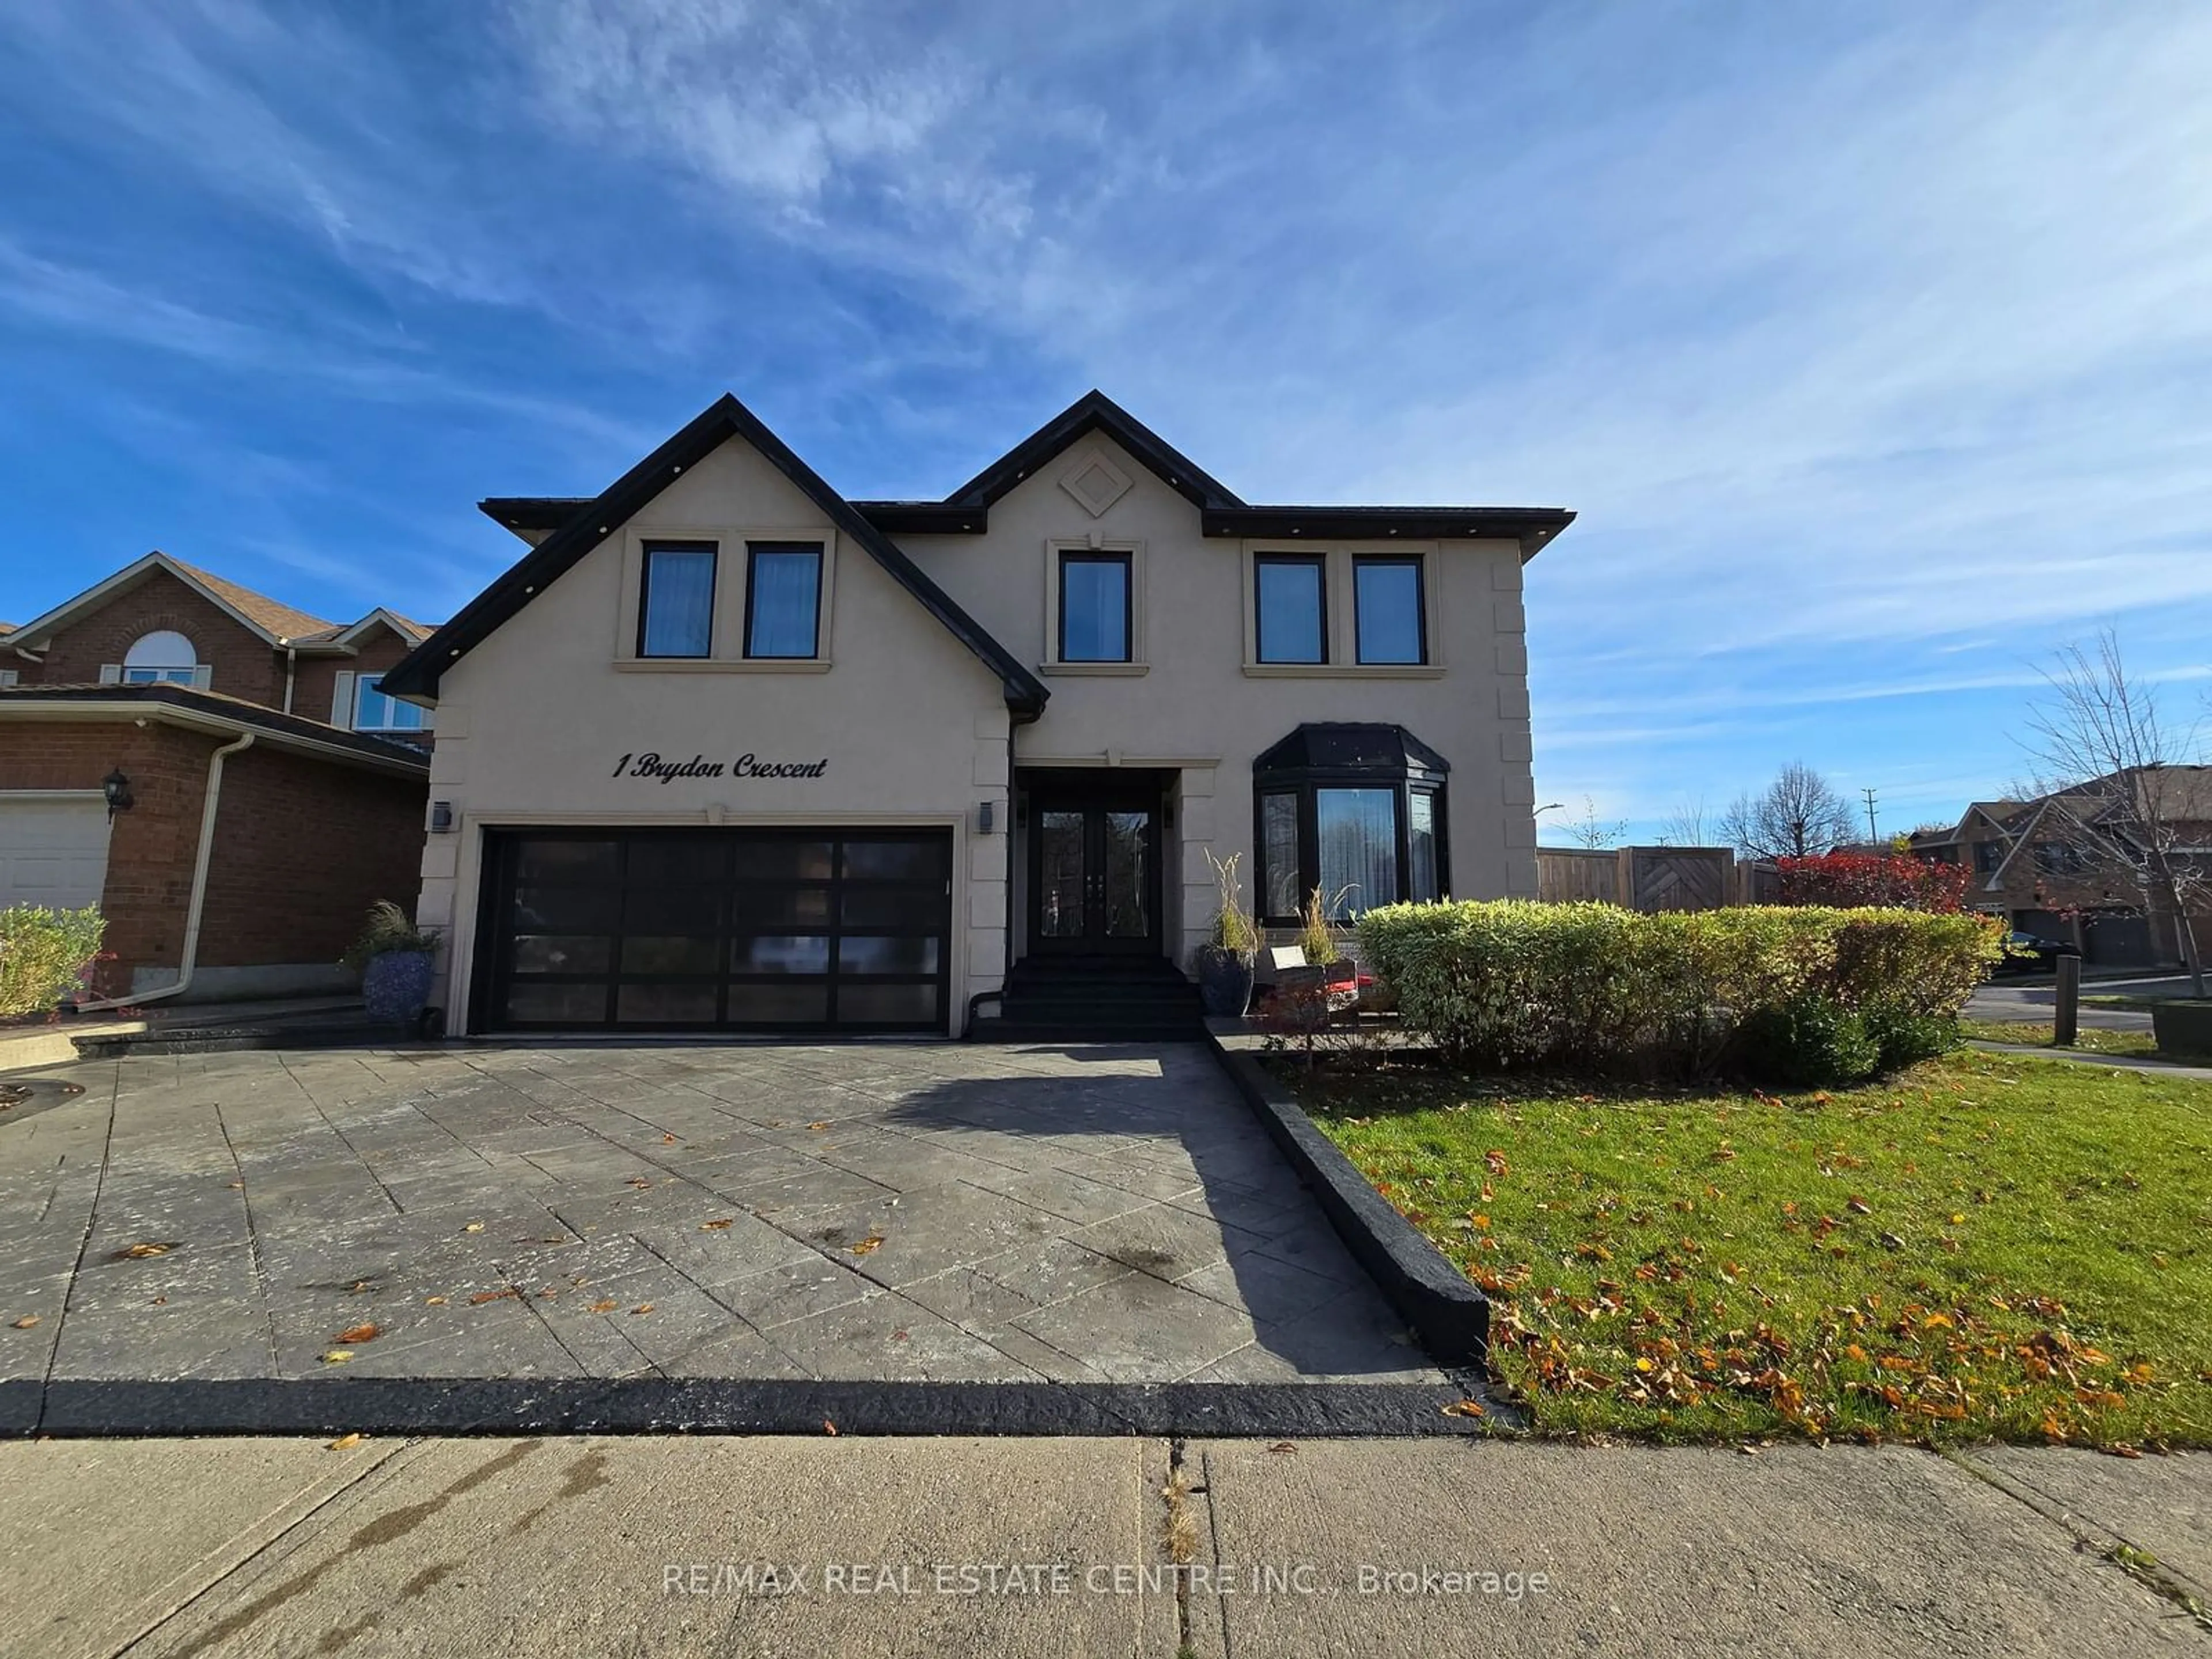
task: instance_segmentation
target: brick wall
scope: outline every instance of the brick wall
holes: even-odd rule
[[[419,884],[427,782],[258,747],[227,760],[198,961],[209,968],[332,962],[353,936],[368,904],[387,896],[406,902]],[[127,991],[135,969],[178,967],[180,958],[210,755],[226,739],[161,723],[0,723],[0,790],[94,789],[118,766],[130,780],[135,805],[112,819],[103,911],[108,918],[106,947],[118,959],[103,965],[96,982],[106,994]]]
[[[88,616],[57,632],[41,665],[16,660],[21,684],[96,684],[103,664],[121,664],[131,643],[147,633],[167,629],[182,635],[194,644],[198,661],[211,666],[210,689],[270,707],[283,706],[284,656],[189,586],[159,568]]]
[[[211,866],[199,961],[210,967],[334,962],[359,931],[367,909],[378,899],[392,898],[410,911],[420,884],[428,781],[341,766],[280,750],[256,748],[226,762],[216,856]]]

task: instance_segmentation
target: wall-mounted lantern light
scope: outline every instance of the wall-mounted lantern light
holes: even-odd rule
[[[101,786],[111,820],[118,812],[131,809],[136,804],[130,786],[130,781],[118,767],[103,779]]]
[[[434,833],[449,833],[453,828],[453,804],[447,800],[435,800],[431,803],[429,829]]]
[[[988,836],[996,832],[996,801],[988,799],[979,803],[977,812],[977,830],[980,835]]]

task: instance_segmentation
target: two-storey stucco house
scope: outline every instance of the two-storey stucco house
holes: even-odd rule
[[[108,922],[96,991],[128,998],[236,996],[343,988],[351,982],[336,960],[376,899],[408,896],[417,881],[426,795],[425,711],[381,695],[379,678],[430,630],[381,608],[350,623],[332,623],[157,550],[0,635],[0,907],[100,908]]]
[[[597,498],[492,498],[483,506],[532,550],[384,678],[387,691],[435,706],[438,732],[419,919],[449,931],[443,999],[453,1031],[599,1029],[959,1032],[1049,981],[1063,1012],[1134,977],[1172,985],[1210,927],[1217,889],[1207,856],[1241,855],[1247,896],[1267,921],[1286,924],[1316,886],[1340,916],[1401,897],[1534,896],[1535,882],[1522,565],[1572,520],[1553,508],[1254,507],[1095,392],[939,501],[846,500],[732,397],[718,401]]]

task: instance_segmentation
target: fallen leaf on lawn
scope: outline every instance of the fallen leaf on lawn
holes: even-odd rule
[[[700,1224],[699,1231],[722,1231],[729,1229],[733,1224],[733,1218],[721,1218],[709,1220]]]
[[[1872,1206],[1862,1195],[1853,1194],[1847,1199],[1847,1207],[1853,1212],[1861,1214],[1868,1214],[1871,1212]]]
[[[617,1302],[612,1299],[602,1299],[590,1305],[588,1311],[595,1313],[605,1313],[615,1310],[619,1305]]]
[[[856,1255],[864,1255],[872,1253],[884,1242],[883,1236],[878,1233],[872,1233],[850,1247],[851,1253]]]
[[[1894,1250],[1905,1248],[1905,1242],[1900,1236],[1884,1231],[1878,1235],[1878,1241],[1884,1248]]]
[[[1275,1454],[1295,1454],[1298,1448],[1292,1443],[1286,1441],[1280,1441],[1268,1445],[1267,1451]]]
[[[140,1242],[115,1253],[110,1259],[114,1261],[146,1259],[163,1255],[174,1248],[174,1242]]]
[[[1478,1418],[1486,1415],[1486,1409],[1480,1402],[1468,1397],[1450,1403],[1443,1407],[1443,1414]]]
[[[823,1428],[825,1434],[831,1437],[838,1436],[839,1431],[833,1420],[825,1418],[823,1421]]]
[[[23,1316],[14,1322],[14,1328],[21,1329],[29,1329],[36,1327],[41,1322],[40,1316],[32,1315]]]
[[[325,1352],[321,1356],[322,1361],[326,1364],[341,1364],[350,1360],[354,1356],[349,1349],[338,1348]]]
[[[466,1224],[462,1231],[467,1233],[474,1233],[480,1232],[484,1230],[484,1224],[480,1221]]]
[[[632,1315],[643,1315],[649,1314],[654,1310],[655,1304],[651,1302],[646,1302],[635,1307],[631,1310]]]
[[[1510,1166],[1505,1155],[1501,1150],[1492,1149],[1486,1152],[1485,1159],[1487,1169],[1493,1176],[1505,1176],[1510,1171]]]
[[[446,1305],[447,1302],[447,1297],[442,1295],[434,1295],[425,1297],[426,1305]]]
[[[374,1323],[361,1323],[342,1332],[333,1340],[341,1345],[353,1345],[364,1344],[373,1340],[381,1334],[380,1328]]]
[[[347,1450],[359,1445],[364,1437],[358,1431],[346,1434],[327,1443],[326,1449],[335,1451]]]

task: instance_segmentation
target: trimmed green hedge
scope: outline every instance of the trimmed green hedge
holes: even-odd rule
[[[1826,1080],[1848,1081],[1859,1057],[1872,1050],[1891,1066],[1943,1046],[1943,1034],[2000,952],[2001,924],[1978,915],[1769,906],[1647,915],[1602,903],[1550,904],[1501,901],[1386,906],[1367,912],[1358,925],[1361,961],[1395,996],[1404,1025],[1456,1062],[1499,1067],[1551,1065],[1694,1078],[1730,1066],[1769,1075],[1828,1069]],[[1797,1043],[1814,1044],[1813,1055],[1795,1057]]]
[[[52,1011],[65,994],[76,988],[100,951],[106,922],[97,908],[58,911],[33,906],[0,909],[0,1018]]]

